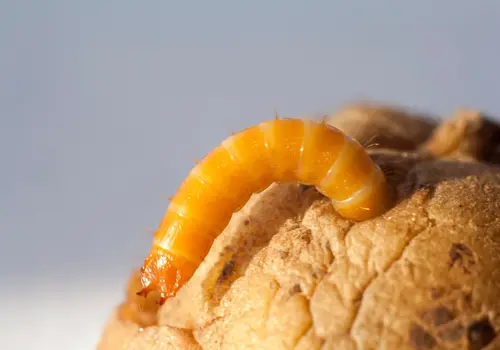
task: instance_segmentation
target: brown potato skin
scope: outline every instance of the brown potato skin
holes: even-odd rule
[[[345,105],[338,111],[326,117],[327,122],[333,125],[353,137],[366,146],[377,144],[377,147],[383,148],[396,149],[402,151],[411,151],[417,149],[420,145],[426,141],[436,126],[437,117],[417,110],[367,101],[366,102],[349,104]]]
[[[446,133],[437,128],[427,142],[415,140],[413,153],[393,148],[372,151],[374,161],[400,176],[388,176],[397,199],[395,207],[378,218],[359,223],[348,222],[336,214],[327,200],[312,188],[293,185],[275,185],[251,199],[243,209],[235,215],[191,280],[176,297],[168,300],[158,311],[158,324],[142,330],[135,322],[121,320],[113,313],[103,333],[99,349],[250,349],[499,349],[500,323],[500,168],[482,159],[477,147],[464,147],[480,138],[481,127],[461,135],[451,150]],[[461,123],[459,114],[442,127],[450,128],[449,123]],[[487,151],[496,145],[480,145]],[[439,138],[446,145],[439,147]]]

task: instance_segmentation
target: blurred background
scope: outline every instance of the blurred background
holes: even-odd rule
[[[231,133],[274,116],[275,108],[283,117],[333,111],[348,102],[364,99],[395,103],[442,115],[450,114],[458,106],[476,107],[500,116],[499,88],[500,76],[499,64],[500,1],[384,1],[362,2],[319,1],[187,2],[153,1],[0,1],[0,308],[0,349],[94,349],[108,315],[122,299],[126,282],[132,270],[140,266],[150,247],[152,235],[168,204],[166,196],[173,194],[194,163]]]

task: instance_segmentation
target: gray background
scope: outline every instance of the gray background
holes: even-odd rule
[[[342,2],[270,1],[236,2],[100,1],[0,1],[0,282],[0,348],[33,349],[93,349],[108,314],[123,295],[123,288],[131,270],[140,265],[150,246],[152,237],[148,230],[157,226],[168,203],[164,195],[172,195],[195,161],[232,132],[273,116],[275,107],[281,115],[298,115],[333,110],[360,97],[419,107],[425,111],[448,114],[458,105],[481,108],[493,114],[500,114],[498,98],[500,7],[499,1],[386,1]]]

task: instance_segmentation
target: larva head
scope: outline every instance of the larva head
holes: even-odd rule
[[[146,297],[148,293],[152,291],[158,291],[161,295],[162,299],[161,304],[168,298],[173,297],[180,288],[190,279],[197,267],[194,263],[180,256],[171,253],[159,247],[153,247],[146,259],[141,270],[141,280],[143,288],[138,294]]]

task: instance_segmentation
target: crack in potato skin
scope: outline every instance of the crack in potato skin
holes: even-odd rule
[[[313,296],[313,308],[317,306],[317,313],[318,324],[325,325],[317,328],[318,334],[325,337],[329,334],[341,335],[350,333],[363,299],[364,292],[378,277],[382,275],[399,259],[410,242],[430,225],[424,211],[421,207],[426,201],[427,193],[420,193],[414,197],[418,205],[413,204],[421,213],[415,216],[402,215],[397,222],[392,223],[392,229],[384,224],[375,222],[356,225],[350,229],[346,236],[345,250],[331,269],[330,275],[326,277],[321,286],[325,291],[321,290],[319,296]],[[331,317],[333,308],[335,319],[332,323],[324,320]],[[333,291],[337,297],[327,298]],[[324,306],[324,300],[329,300],[328,308]],[[386,231],[394,233],[387,236]],[[369,232],[369,236],[364,235]]]
[[[383,270],[382,274],[376,274],[360,292],[361,298],[358,308],[356,310],[352,321],[347,332],[352,336],[352,328],[355,323],[362,305],[365,292],[376,280],[378,276],[382,275],[390,270],[394,264],[398,263],[402,258],[406,249],[410,246],[413,240],[426,230],[435,225],[435,222],[429,218],[428,214],[425,208],[425,203],[428,199],[428,194],[423,194],[424,197],[426,197],[421,205],[421,209],[426,217],[427,225],[418,229],[409,237],[407,242],[402,248],[392,261],[389,261],[387,266]]]

